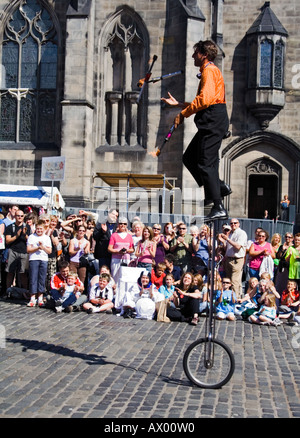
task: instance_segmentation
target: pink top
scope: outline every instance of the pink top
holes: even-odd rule
[[[148,243],[150,243],[146,241],[144,242],[140,241],[138,245],[139,245],[139,251],[140,253],[141,251],[142,255],[138,257],[138,261],[144,263],[152,263],[152,257],[147,246]],[[154,242],[150,242],[151,250],[153,249]]]
[[[122,238],[121,234],[116,232],[112,234],[110,239],[109,244],[113,246],[113,249],[121,250],[123,248],[127,249],[127,250],[134,247],[134,246],[131,234],[127,233],[126,232],[126,237]],[[127,254],[123,255],[117,253],[113,253],[111,258],[118,259],[129,259],[131,255]]]
[[[251,258],[250,262],[249,263],[249,267],[253,269],[258,270],[262,262],[264,256],[263,252],[262,254]],[[265,245],[263,246],[260,245],[255,242],[253,243],[254,247],[254,250],[257,251],[261,251],[267,249],[271,255],[272,250],[271,245],[269,242],[265,242]]]

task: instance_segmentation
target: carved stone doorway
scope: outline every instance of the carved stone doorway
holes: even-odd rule
[[[278,177],[275,175],[249,175],[249,187],[248,210],[248,218],[263,218],[265,210],[267,210],[269,214],[269,219],[275,219],[277,215],[278,203]]]
[[[281,169],[279,165],[273,161],[267,158],[262,158],[254,162],[247,168],[248,182],[248,218],[263,218],[266,209],[268,212],[269,219],[276,219],[278,212],[281,193]]]

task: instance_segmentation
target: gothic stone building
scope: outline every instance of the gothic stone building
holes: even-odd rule
[[[299,126],[300,58],[299,35],[300,1],[290,0],[283,9],[282,1],[243,0],[69,0],[0,0],[1,76],[0,183],[41,185],[41,162],[43,157],[64,156],[66,160],[65,179],[59,186],[67,205],[94,209],[101,200],[96,188],[104,183],[95,177],[100,173],[163,174],[176,185],[190,202],[190,213],[197,213],[197,199],[194,181],[182,164],[181,155],[196,131],[192,118],[186,120],[175,132],[158,158],[151,156],[156,146],[162,143],[177,111],[162,104],[160,99],[170,91],[178,100],[189,101],[194,98],[198,83],[192,57],[194,43],[201,39],[212,39],[218,44],[219,54],[216,62],[223,72],[226,84],[226,95],[232,136],[224,141],[220,153],[220,174],[232,186],[233,194],[225,201],[230,215],[240,217],[260,217],[267,208],[273,218],[278,212],[280,200],[286,193],[299,214],[299,186],[300,139]],[[180,74],[149,83],[141,95],[138,83],[148,70],[155,54],[157,58],[152,69],[152,79],[176,72]]]

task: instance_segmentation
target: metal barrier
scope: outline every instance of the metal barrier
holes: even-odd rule
[[[267,231],[271,237],[273,234],[278,233],[283,237],[286,232],[294,234],[295,230],[295,224],[291,222],[287,222],[279,220],[277,221],[272,220],[245,218],[238,218],[240,223],[240,228],[246,232],[249,239],[254,238],[256,228],[260,227]],[[130,224],[137,215],[143,223],[151,226],[157,222],[163,226],[168,222],[175,224],[180,221],[182,221],[188,226],[195,225],[199,227],[203,224],[203,217],[190,215],[178,214],[173,214],[151,213],[141,212],[136,215],[132,213],[128,215],[128,220]],[[64,217],[69,214],[78,214],[80,208],[66,207],[64,211]],[[107,211],[94,210],[88,210],[97,214],[101,222],[107,215]],[[227,220],[219,221],[218,226],[221,232],[223,223],[230,223],[230,218]],[[123,216],[127,217],[126,212],[119,211],[119,217]]]

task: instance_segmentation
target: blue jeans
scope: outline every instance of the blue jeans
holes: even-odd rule
[[[37,293],[44,293],[45,291],[45,287],[47,275],[47,269],[48,263],[47,261],[37,260],[33,260],[29,261],[29,291],[31,295],[33,295]]]
[[[147,271],[151,273],[152,271],[152,264],[150,263],[138,262],[137,267],[141,268],[145,268]]]
[[[249,278],[254,277],[255,277],[259,280],[260,280],[259,271],[259,269],[257,270],[254,269],[249,267]]]
[[[88,300],[86,295],[82,295],[77,299],[75,294],[74,293],[70,294],[70,296],[60,303],[59,302],[61,301],[62,297],[61,293],[57,290],[53,288],[50,292],[50,294],[54,301],[56,305],[60,305],[64,308],[65,308],[69,306],[77,306],[79,307]]]

